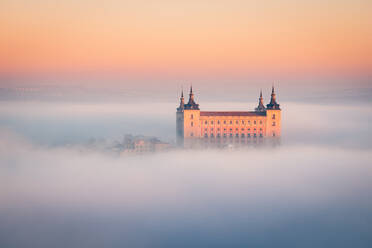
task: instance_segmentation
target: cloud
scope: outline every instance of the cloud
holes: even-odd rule
[[[271,247],[347,247],[352,243],[354,247],[367,247],[372,243],[371,235],[372,201],[369,196],[372,192],[370,157],[371,149],[348,149],[331,146],[283,146],[276,148],[264,149],[250,148],[232,151],[211,150],[203,151],[175,151],[142,156],[116,157],[94,152],[82,152],[74,147],[58,147],[52,148],[36,145],[3,129],[0,134],[0,180],[2,184],[0,191],[0,219],[0,244],[5,247],[122,247],[203,247],[207,246],[242,247],[250,246]]]

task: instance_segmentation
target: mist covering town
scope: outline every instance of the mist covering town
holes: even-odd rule
[[[282,134],[280,146],[249,146],[232,149],[180,149],[173,146],[175,138],[175,113],[178,102],[176,93],[173,102],[81,102],[4,100],[0,107],[0,178],[2,185],[0,192],[0,241],[6,247],[24,247],[31,243],[36,247],[137,247],[244,246],[277,247],[300,246],[305,243],[317,247],[368,247],[371,242],[372,199],[368,196],[372,193],[372,171],[370,157],[372,147],[370,125],[372,118],[371,101],[361,97],[351,103],[349,91],[338,91],[335,100],[324,99],[318,103],[304,100],[286,102],[278,88],[278,96],[282,109]],[[134,154],[123,152],[125,144],[134,139],[170,144],[169,149],[153,150]],[[253,110],[257,101],[238,102],[204,101],[200,96],[197,101],[206,109]],[[351,100],[358,91],[363,96],[367,90],[354,89]]]

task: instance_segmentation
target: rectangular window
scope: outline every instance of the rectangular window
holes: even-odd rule
[[[208,123],[208,121],[205,121],[206,126]]]
[[[212,126],[213,125],[213,121],[211,121]]]
[[[256,125],[256,120],[254,120],[254,125]]]
[[[224,120],[224,124],[226,124],[226,120]]]
[[[220,123],[219,119],[217,122],[218,126]]]
[[[230,124],[232,124],[232,121],[230,121]]]
[[[191,122],[191,127],[193,127],[193,122]]]
[[[275,126],[277,124],[274,122],[273,121],[272,126]]]
[[[193,114],[191,114],[191,119],[193,119]]]
[[[242,124],[244,124],[244,120],[242,120]]]
[[[272,119],[275,119],[275,114],[273,114],[272,117]]]
[[[236,120],[236,124],[239,124],[239,122],[240,121]]]
[[[262,120],[260,120],[260,124],[262,124]]]

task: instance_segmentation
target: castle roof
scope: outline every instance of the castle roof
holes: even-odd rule
[[[200,116],[266,116],[266,112],[247,111],[201,111],[200,114]]]

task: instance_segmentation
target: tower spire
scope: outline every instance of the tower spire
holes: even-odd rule
[[[265,111],[265,107],[263,101],[262,92],[262,88],[260,91],[259,103],[258,106],[255,110],[259,112],[264,111]]]
[[[280,109],[280,107],[278,106],[280,106],[276,101],[276,96],[274,88],[274,84],[273,83],[272,88],[271,99],[269,104],[267,104],[267,109]]]

